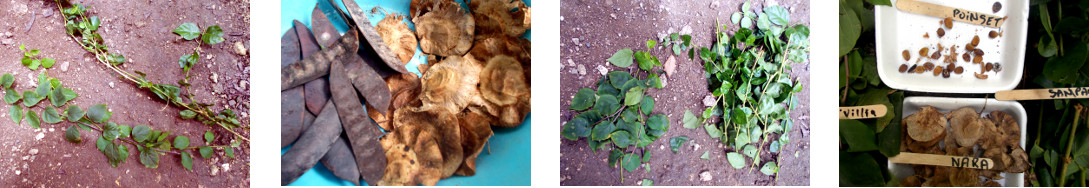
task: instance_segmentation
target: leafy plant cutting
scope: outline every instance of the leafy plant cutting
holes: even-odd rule
[[[699,117],[686,110],[682,121],[686,128],[692,129],[703,126],[710,137],[732,145],[734,151],[727,153],[727,159],[733,168],[740,169],[750,165],[755,170],[759,164],[761,172],[770,176],[778,173],[778,157],[771,161],[762,161],[762,151],[766,150],[776,156],[780,149],[790,141],[787,132],[794,126],[788,111],[798,103],[793,94],[799,92],[804,88],[790,79],[785,71],[791,69],[791,64],[807,61],[809,27],[802,25],[789,25],[789,11],[779,6],[766,7],[763,11],[751,12],[747,1],[742,7],[742,11],[734,14],[732,21],[742,26],[731,37],[724,31],[716,31],[713,47],[699,47],[699,58],[703,61],[709,88],[715,100],[714,106],[704,109]],[[750,19],[756,19],[756,27],[751,29]],[[716,117],[722,117],[722,122],[710,123]]]

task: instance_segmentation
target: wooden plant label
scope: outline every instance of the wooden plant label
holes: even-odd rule
[[[1060,88],[1038,89],[1030,89],[1016,90],[1000,91],[996,92],[995,96],[997,100],[1009,101],[1010,100],[1037,100],[1062,99],[1089,98],[1089,87],[1076,87],[1074,88]]]
[[[862,119],[877,118],[885,116],[887,112],[887,107],[881,104],[874,105],[859,106],[843,107],[839,107],[839,119]]]
[[[955,20],[984,26],[998,28],[1002,26],[1006,19],[1006,17],[1002,17],[990,14],[966,10],[965,9],[952,7],[917,1],[918,0],[898,0],[895,7],[903,11],[926,15],[941,18],[945,18],[950,17]]]
[[[911,164],[924,165],[945,166],[959,168],[984,169],[992,169],[995,164],[992,159],[963,156],[955,156],[917,153],[901,152],[899,155],[889,158],[889,161],[895,163]]]

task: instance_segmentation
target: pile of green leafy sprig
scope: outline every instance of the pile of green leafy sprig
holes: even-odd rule
[[[731,36],[721,30],[716,32],[716,40],[712,47],[700,47],[699,58],[703,61],[709,88],[715,99],[714,106],[705,109],[699,118],[689,111],[685,112],[682,122],[686,128],[694,129],[702,125],[710,136],[734,147],[734,152],[727,153],[727,158],[732,167],[739,169],[749,166],[745,156],[751,158],[753,170],[759,164],[763,164],[760,170],[764,174],[773,175],[778,173],[778,156],[772,161],[762,161],[760,154],[766,148],[771,153],[778,153],[783,146],[790,142],[788,133],[793,126],[788,111],[796,106],[797,99],[793,94],[802,91],[802,86],[791,80],[785,71],[791,69],[791,64],[807,61],[809,27],[800,24],[791,26],[789,22],[789,12],[784,8],[777,6],[768,6],[763,11],[751,12],[750,3],[746,2],[742,7],[742,11],[734,14],[731,21],[742,26]],[[723,120],[717,123],[709,123],[711,119],[721,116]],[[750,29],[752,19],[756,19],[756,28]],[[785,108],[783,103],[790,103]]]
[[[645,51],[635,51],[625,47],[606,60],[618,67],[630,69],[633,62],[637,62],[640,70],[646,71],[646,77],[639,79],[637,74],[633,74],[627,71],[613,71],[600,78],[595,89],[583,88],[576,92],[569,110],[581,112],[564,125],[561,134],[565,138],[575,141],[585,137],[594,152],[608,145],[612,145],[609,157],[609,166],[614,166],[618,161],[624,169],[630,172],[635,170],[643,163],[649,162],[652,154],[645,147],[664,135],[670,125],[668,117],[663,114],[650,115],[655,105],[654,99],[646,94],[647,90],[651,88],[661,89],[663,86],[658,76],[660,69],[653,68],[662,66],[658,58]],[[648,41],[647,47],[652,48],[656,46],[656,42]],[[642,150],[642,155],[638,154],[638,150]]]

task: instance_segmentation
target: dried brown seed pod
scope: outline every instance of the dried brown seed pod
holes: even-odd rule
[[[978,64],[982,62],[982,57],[980,56],[976,56],[974,57],[972,62]]]
[[[984,72],[991,71],[993,68],[993,64],[991,63],[986,63],[985,66]]]
[[[979,42],[979,40],[980,40],[978,35],[976,35],[972,40],[971,44],[974,46],[978,46]]]
[[[993,39],[997,37],[998,35],[999,34],[995,31],[990,31],[989,33],[989,37]]]
[[[971,55],[970,57],[969,53],[964,53],[962,56],[965,62],[970,62],[971,60]]]
[[[959,66],[955,68],[954,72],[957,74],[959,74],[963,73],[963,67],[959,67]]]
[[[929,50],[929,49],[925,47],[924,47],[919,50],[919,55],[922,57],[927,57],[929,53],[928,54]]]
[[[908,67],[906,64],[901,64],[901,66],[899,68],[899,72],[903,73],[907,71]]]
[[[944,36],[945,34],[945,33],[944,29],[940,28],[938,28],[937,33],[939,37],[939,38]]]
[[[949,78],[950,76],[950,71],[949,69],[945,69],[942,73],[942,77],[945,78]]]
[[[935,69],[933,68],[936,66],[932,63],[930,62],[928,62],[924,64],[924,68],[925,67],[927,71]]]
[[[908,50],[904,50],[902,53],[904,60],[906,61],[910,59],[910,54]]]
[[[932,59],[939,59],[941,56],[940,51],[935,51],[935,53],[934,51],[930,57]]]
[[[952,26],[953,21],[951,17],[946,17],[944,20],[944,24],[946,28],[950,28],[951,30]]]
[[[975,49],[975,45],[974,45],[970,43],[969,43],[965,45],[965,50],[968,52],[974,51]]]
[[[977,49],[974,50],[974,55],[977,56],[983,56],[985,53],[981,50],[977,48]]]
[[[933,75],[936,76],[940,75],[943,71],[943,68],[939,66],[940,67],[935,67],[935,69],[933,71]]]
[[[916,70],[916,73],[924,73],[925,71],[929,71],[924,67],[918,67],[914,70]]]

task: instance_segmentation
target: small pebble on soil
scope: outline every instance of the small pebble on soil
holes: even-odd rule
[[[710,172],[708,171],[704,171],[699,174],[701,182],[702,181],[710,181],[712,180],[712,176]]]

